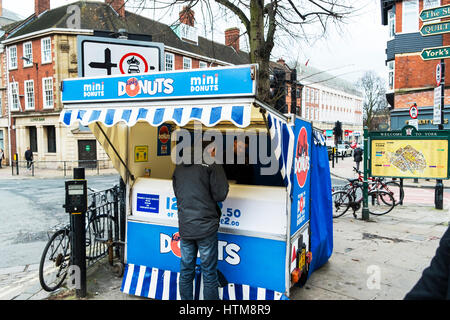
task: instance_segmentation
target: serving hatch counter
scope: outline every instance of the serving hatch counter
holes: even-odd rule
[[[159,299],[179,299],[178,284],[180,255],[176,199],[173,192],[171,177],[176,166],[170,154],[176,142],[172,140],[175,129],[199,126],[203,132],[213,128],[223,133],[231,130],[260,131],[266,134],[273,148],[269,150],[270,156],[277,164],[276,179],[263,179],[252,184],[237,184],[231,181],[228,197],[220,205],[222,213],[219,231],[219,270],[228,283],[219,289],[221,299],[281,299],[289,297],[290,287],[299,280],[306,281],[311,260],[310,247],[311,178],[310,173],[311,155],[314,138],[311,123],[292,115],[288,116],[255,99],[257,65],[230,67],[125,76],[113,76],[102,79],[71,79],[64,82],[63,101],[65,107],[59,120],[68,126],[80,123],[89,127],[103,147],[126,184],[126,236],[125,255],[126,269],[121,290],[126,293]],[[85,101],[78,93],[86,84],[104,81],[106,96]],[[209,78],[218,82],[218,92],[194,92],[186,95],[185,90],[191,84]],[[173,88],[149,97],[149,90],[138,89],[143,85],[151,84],[156,78]],[[195,279],[195,298],[202,298],[201,269]],[[128,86],[134,86],[132,95],[127,91]],[[121,90],[118,97],[114,91],[118,86]]]

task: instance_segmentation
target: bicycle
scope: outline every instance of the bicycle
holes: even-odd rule
[[[379,188],[388,192],[391,193],[394,198],[395,202],[395,206],[403,202],[404,196],[404,191],[400,184],[396,182],[391,180],[391,181],[384,182],[384,178],[380,177],[368,177],[368,178],[372,183],[376,183],[376,188]],[[353,167],[354,171],[358,174],[358,180],[363,183],[363,172],[360,171]]]
[[[42,287],[45,291],[51,292],[56,290],[61,287],[67,276],[71,262],[71,252],[72,234],[69,223],[61,228],[55,231],[48,241],[42,254],[39,266],[39,280]],[[114,218],[107,214],[98,214],[93,202],[87,209],[94,214],[86,214],[86,260],[96,260],[105,255],[107,251],[110,264],[112,264],[113,254],[113,246],[121,243],[113,241],[113,232],[117,223]],[[123,269],[119,268],[118,273]]]
[[[362,183],[357,179],[349,179],[349,184],[346,190],[335,191],[332,193],[333,211],[333,218],[337,218],[343,215],[351,208],[353,211],[353,216],[357,218],[356,212],[361,208],[361,203],[363,199]],[[383,215],[391,211],[395,205],[394,197],[389,192],[375,188],[375,184],[372,184],[368,191],[368,208],[370,214],[379,215]]]

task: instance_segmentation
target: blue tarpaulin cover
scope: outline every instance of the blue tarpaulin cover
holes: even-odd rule
[[[308,277],[316,270],[326,263],[332,254],[333,248],[333,229],[332,208],[331,185],[331,181],[329,164],[327,148],[315,132],[314,137],[315,141],[312,145],[311,160],[312,165],[310,169],[311,179],[315,183],[311,183],[311,215],[310,219],[311,237],[311,246],[312,260],[310,265]]]

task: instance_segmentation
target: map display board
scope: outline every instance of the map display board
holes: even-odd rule
[[[417,130],[414,126],[407,125],[401,131],[369,132],[369,175],[375,177],[421,178],[438,179],[449,179],[449,142],[450,130]]]
[[[371,153],[372,175],[377,176],[400,177],[429,178],[443,179],[447,178],[448,158],[448,140],[372,140]]]

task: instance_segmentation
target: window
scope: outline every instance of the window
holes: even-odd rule
[[[192,60],[191,58],[183,57],[183,69],[191,69],[192,64]]]
[[[395,60],[394,60],[387,62],[388,68],[388,90],[394,90],[395,69]]]
[[[402,21],[402,32],[405,33],[418,32],[419,20],[419,5],[418,0],[404,0],[402,4],[403,6],[402,10],[403,14]]]
[[[25,110],[34,109],[34,81],[32,80],[27,80],[24,82],[25,92]]]
[[[15,46],[11,46],[13,47],[9,47],[9,69],[16,69],[17,67],[17,47]]]
[[[10,88],[11,102],[11,109],[12,111],[16,111],[19,110],[19,91],[18,83],[16,82],[12,82],[10,83],[9,84]]]
[[[37,132],[36,127],[28,127],[29,131],[29,134],[30,148],[32,152],[38,152],[38,150],[37,145],[38,147],[37,140]]]
[[[423,3],[424,9],[426,9],[440,6],[440,0],[424,0]]]
[[[389,38],[394,38],[395,34],[395,13],[393,9],[390,9],[388,12],[388,24]]]
[[[32,47],[32,43],[30,42],[25,42],[23,45],[23,54],[24,58],[23,61],[23,65],[24,67],[28,67],[33,65],[33,58]]]
[[[48,78],[44,78],[42,79],[43,97],[43,108],[53,108],[53,79],[54,78],[50,77]]]
[[[3,130],[0,130],[0,150],[1,148],[4,152],[4,141]]]
[[[52,38],[49,37],[41,39],[41,48],[42,60],[41,62],[42,64],[47,63],[51,63],[51,39]]]
[[[55,126],[45,126],[45,129],[47,137],[47,152],[50,153],[56,153],[56,143]]]
[[[167,71],[174,70],[174,54],[170,53],[165,53],[165,70]]]
[[[208,66],[207,62],[201,61],[199,63],[199,68],[207,68]]]

